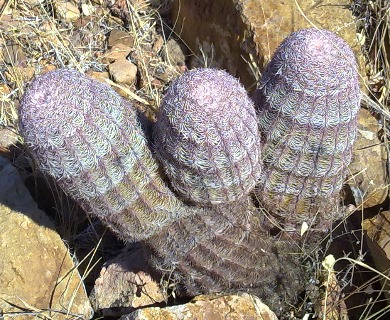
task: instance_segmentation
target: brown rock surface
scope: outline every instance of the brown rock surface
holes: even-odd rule
[[[80,13],[77,6],[71,2],[65,1],[61,0],[63,1],[54,1],[53,3],[57,18],[61,20],[63,20],[73,22],[77,20],[80,16]]]
[[[91,317],[93,312],[78,271],[75,267],[68,249],[54,229],[53,225],[44,212],[38,209],[24,185],[16,169],[6,160],[0,157],[0,291],[0,309],[7,319],[7,313],[20,312],[18,319],[27,319],[46,316],[52,319],[69,319],[72,315],[87,319]]]
[[[115,29],[113,29],[110,33],[110,34],[108,38],[108,47],[111,48],[119,44],[123,45],[129,48],[130,49],[132,48],[134,43],[134,39],[132,35],[127,32],[121,30]]]
[[[167,299],[160,288],[159,284],[147,273],[148,267],[147,268],[148,261],[142,246],[129,252],[124,252],[106,263],[102,269],[99,277],[96,281],[91,297],[92,302],[95,310],[102,310],[103,316],[115,316],[128,313],[136,308],[154,305]]]
[[[277,320],[276,315],[256,297],[245,293],[238,295],[231,295],[216,297],[201,296],[184,305],[162,308],[147,308],[136,311],[127,316],[120,318],[123,320]]]
[[[366,240],[375,264],[377,270],[390,277],[390,211],[383,211],[371,219],[365,219],[362,224],[362,228],[366,233]],[[390,297],[390,285],[388,281],[381,276],[381,282],[385,285],[384,292],[388,300]]]
[[[363,204],[363,208],[368,208],[376,205],[381,204],[385,201],[388,194],[388,182],[386,179],[386,172],[387,152],[384,144],[379,140],[378,133],[380,129],[377,119],[370,114],[366,109],[360,109],[359,115],[357,140],[355,142],[353,150],[353,160],[349,167],[350,175],[347,180],[347,183],[351,189],[357,206]]]
[[[131,47],[128,46],[120,43],[116,44],[105,52],[102,58],[103,63],[111,63],[119,59],[125,59],[131,51]]]
[[[257,0],[217,0],[213,1],[203,0],[175,0],[172,12],[172,19],[175,23],[175,30],[198,58],[203,56],[198,47],[211,59],[211,66],[227,69],[230,73],[240,78],[245,86],[249,86],[255,82],[255,78],[251,69],[250,64],[256,70],[262,70],[281,41],[292,32],[300,29],[315,26],[333,31],[346,40],[352,46],[361,66],[363,59],[356,38],[355,23],[351,12],[349,0],[333,0],[317,1],[295,0],[276,1],[270,0],[261,1]]]
[[[111,76],[116,83],[126,84],[131,85],[135,83],[137,74],[137,66],[135,65],[131,62],[124,58],[121,58],[109,65],[109,72]]]

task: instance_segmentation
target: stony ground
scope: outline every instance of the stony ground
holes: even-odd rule
[[[24,149],[17,131],[17,108],[26,84],[35,76],[50,70],[66,66],[77,69],[111,86],[153,120],[164,90],[171,81],[188,68],[207,65],[229,67],[232,62],[204,41],[200,51],[196,51],[196,43],[190,43],[188,30],[182,27],[173,32],[173,26],[180,22],[171,19],[171,10],[177,10],[177,1],[150,1],[144,0],[120,1],[96,0],[88,1],[0,0],[0,154],[10,162],[1,162],[0,169],[1,188],[0,229],[0,253],[4,259],[0,264],[0,285],[7,266],[3,261],[15,259],[10,249],[3,251],[23,236],[23,232],[9,233],[10,217],[15,215],[14,230],[21,225],[30,246],[24,247],[23,241],[17,242],[24,250],[19,256],[29,256],[27,271],[22,282],[32,284],[28,290],[36,296],[56,297],[56,290],[50,292],[36,286],[39,277],[31,276],[33,270],[39,270],[47,263],[44,257],[52,255],[63,257],[69,250],[71,254],[64,265],[76,263],[97,315],[113,316],[117,317],[143,305],[164,306],[167,300],[171,304],[182,302],[170,296],[147,273],[125,274],[125,266],[135,260],[142,261],[142,254],[137,255],[139,248],[119,241],[97,221],[92,221],[50,181],[46,180],[33,166]],[[362,61],[361,73],[366,85],[360,118],[359,139],[355,149],[355,157],[345,194],[345,203],[350,205],[351,217],[341,222],[332,234],[333,239],[324,250],[340,259],[334,272],[321,273],[322,260],[316,261],[318,283],[307,294],[300,305],[291,310],[298,319],[314,310],[313,301],[319,300],[316,311],[321,309],[320,294],[329,292],[328,305],[335,305],[334,317],[355,319],[357,314],[362,314],[362,318],[385,319],[388,306],[385,281],[389,263],[390,249],[386,247],[390,232],[387,168],[389,111],[388,12],[389,8],[385,1],[353,1],[352,6]],[[18,306],[11,310],[23,317],[37,314],[43,318],[55,317],[72,318],[64,312],[51,313],[37,300],[12,300],[11,294],[0,291],[0,298]],[[68,309],[75,313],[89,315],[91,307],[77,277],[67,283],[75,282],[74,303]],[[259,75],[260,63],[252,62],[248,53],[249,71],[240,77],[249,83]],[[30,234],[43,234],[41,229],[35,229],[35,224],[50,228],[35,245]],[[42,211],[27,213],[28,219],[17,214],[33,206],[33,199]],[[51,254],[39,249],[52,246],[53,241],[61,248]],[[111,292],[115,280],[115,288],[130,282],[134,284],[132,288]],[[242,297],[215,303],[228,306]],[[34,199],[24,193],[14,191],[27,189]],[[61,306],[45,301],[53,310]],[[19,286],[14,280],[6,285],[15,288]],[[145,284],[142,294],[136,293],[141,284]],[[0,316],[8,305],[0,304]],[[211,309],[209,302],[196,302]],[[33,259],[44,262],[35,266]],[[129,251],[135,258],[129,261]],[[111,263],[101,266],[112,258]]]

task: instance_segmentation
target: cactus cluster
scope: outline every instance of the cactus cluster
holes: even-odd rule
[[[207,69],[189,71],[174,81],[166,93],[153,132],[153,142],[148,141],[132,105],[123,99],[110,88],[75,71],[61,68],[34,79],[23,97],[20,108],[20,130],[31,153],[42,171],[56,179],[59,185],[89,213],[98,217],[125,240],[144,240],[154,253],[153,264],[157,269],[169,271],[187,295],[245,290],[258,295],[277,309],[284,295],[291,303],[303,285],[304,272],[299,259],[299,247],[296,242],[273,238],[269,233],[266,215],[254,205],[252,195],[256,184],[255,195],[283,228],[291,226],[296,229],[298,223],[314,217],[313,211],[323,212],[333,205],[341,188],[345,169],[351,158],[351,147],[355,136],[357,111],[359,99],[355,60],[349,48],[335,35],[324,30],[304,30],[293,34],[280,46],[266,70],[256,93],[255,102],[259,114],[240,83],[224,71]],[[162,177],[161,165],[168,179]]]

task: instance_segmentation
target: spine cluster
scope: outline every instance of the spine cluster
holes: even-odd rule
[[[41,170],[56,180],[58,184],[88,212],[102,220],[122,238],[128,240],[144,240],[154,252],[153,264],[157,269],[169,271],[187,294],[227,292],[243,290],[257,294],[276,309],[285,295],[291,303],[301,289],[304,276],[295,242],[274,239],[269,233],[264,213],[254,205],[251,193],[257,184],[255,194],[263,207],[272,213],[281,227],[298,229],[298,224],[314,217],[315,213],[336,204],[347,165],[351,158],[351,147],[355,137],[359,92],[355,60],[349,47],[335,35],[327,31],[310,29],[294,33],[282,43],[267,68],[256,93],[255,103],[259,113],[238,81],[222,70],[200,69],[188,72],[173,82],[165,95],[153,134],[154,140],[150,143],[143,131],[134,108],[107,86],[71,70],[63,69],[50,72],[34,80],[23,97],[20,109],[20,128],[26,144]],[[168,186],[161,175],[160,164],[168,178]]]

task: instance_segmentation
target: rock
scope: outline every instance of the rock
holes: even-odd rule
[[[141,246],[131,251],[122,253],[113,259],[108,261],[102,269],[99,277],[96,281],[91,297],[92,302],[95,310],[102,310],[103,316],[116,316],[128,313],[136,308],[154,305],[167,299],[159,285],[147,272],[148,268],[148,264],[144,249]]]
[[[389,277],[390,275],[390,211],[383,211],[371,219],[365,219],[362,223],[362,227],[365,232],[365,238],[366,240],[375,264],[376,270],[383,273]],[[384,292],[387,299],[390,299],[390,285],[388,281],[382,277],[380,277],[383,287]]]
[[[11,121],[15,120],[16,116],[16,112],[14,108],[13,107],[12,99],[12,95],[9,87],[5,84],[0,84],[0,107],[1,113],[0,122],[0,126],[7,125],[9,121]]]
[[[34,77],[36,69],[35,67],[16,67],[16,66],[12,68],[8,68],[8,69],[5,73],[5,74],[7,81],[15,83],[19,83],[20,81],[27,82],[31,80]]]
[[[19,140],[19,136],[17,135],[15,131],[10,128],[7,127],[3,128],[0,127],[0,154],[8,156],[12,153],[10,149],[12,149],[16,145]]]
[[[91,70],[89,70],[85,73],[89,76],[94,79],[106,84],[106,79],[109,79],[109,73],[107,72],[99,72]]]
[[[334,31],[351,45],[361,64],[363,67],[363,58],[357,40],[354,19],[350,10],[350,0],[327,0],[324,5],[323,2],[290,0],[280,1],[267,0],[259,2],[258,0],[217,0],[213,1],[201,0],[176,0],[173,5],[171,17],[175,24],[175,30],[194,54],[193,65],[206,63],[214,67],[224,68],[233,75],[241,79],[244,85],[248,87],[256,81],[254,72],[262,71],[265,63],[269,61],[272,54],[283,39],[293,31],[304,28],[311,27],[311,23],[319,27]],[[201,57],[206,55],[209,61],[202,61]],[[362,68],[360,74],[365,74]]]
[[[80,13],[78,7],[73,4],[73,3],[65,1],[61,0],[63,1],[54,1],[53,4],[56,14],[57,18],[61,20],[64,20],[69,22],[73,22],[77,20],[80,16]]]
[[[130,34],[124,31],[117,29],[113,29],[110,33],[109,37],[108,38],[108,47],[111,48],[119,44],[123,45],[129,48],[130,50],[133,46],[134,42],[134,37]]]
[[[25,66],[27,58],[21,46],[17,44],[8,44],[3,50],[4,61],[8,64],[12,66],[20,67],[21,66]]]
[[[132,49],[128,46],[120,43],[119,44],[115,44],[112,48],[108,49],[104,54],[102,58],[102,62],[105,63],[111,63],[119,59],[126,59],[126,58]]]
[[[277,320],[276,315],[256,297],[245,293],[238,295],[231,295],[215,297],[201,296],[184,305],[162,308],[155,307],[142,309],[136,311],[127,316],[121,318],[121,320],[188,320],[192,319],[203,320],[223,320],[227,319],[232,320]]]
[[[347,182],[352,192],[357,206],[363,204],[364,209],[381,204],[386,200],[388,193],[388,183],[386,179],[386,174],[387,152],[383,143],[379,140],[378,135],[380,128],[377,120],[365,109],[360,109],[359,115],[357,140],[355,142],[353,150],[353,160],[349,167],[351,175],[347,178]]]
[[[111,76],[116,83],[128,84],[131,85],[135,83],[136,82],[137,70],[137,66],[135,65],[131,62],[124,58],[121,58],[109,65],[109,72]]]
[[[185,64],[185,56],[180,46],[176,40],[172,38],[167,41],[165,45],[162,49],[162,56],[164,60],[164,61],[173,66],[184,66]]]
[[[88,4],[82,3],[84,4],[81,4],[82,13],[86,16],[89,16],[96,11],[96,9],[93,5],[89,4]]]
[[[325,279],[322,283],[323,290],[323,294],[322,298],[316,303],[314,307],[316,311],[318,319],[335,320],[348,320],[348,311],[343,294],[342,290],[337,280],[335,272],[330,272],[324,271]]]
[[[80,276],[75,266],[67,248],[55,230],[54,226],[45,213],[41,211],[33,201],[29,193],[23,184],[17,170],[6,160],[0,157],[0,290],[0,309],[4,315],[13,312],[37,312],[39,317],[51,317],[51,319],[69,319],[70,315],[78,316],[84,319],[92,318],[93,311],[87,296]]]

